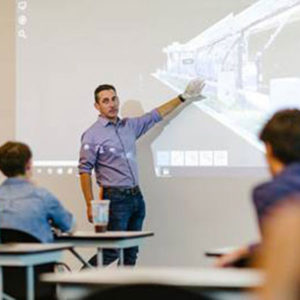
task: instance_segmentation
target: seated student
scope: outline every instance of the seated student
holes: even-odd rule
[[[65,231],[69,231],[73,228],[74,219],[71,213],[64,208],[55,196],[45,189],[34,185],[30,180],[32,173],[32,155],[28,146],[22,143],[16,142],[8,142],[0,147],[0,170],[8,178],[0,185],[0,230],[3,228],[15,229],[24,231],[32,235],[42,242],[49,242],[53,241],[52,227]]]
[[[53,238],[52,227],[63,231],[70,231],[73,226],[74,220],[72,216],[61,204],[55,196],[45,189],[35,186],[30,180],[32,173],[32,155],[28,146],[24,144],[16,142],[8,142],[0,147],[0,170],[7,178],[0,186],[0,238],[1,236],[1,228],[20,230],[31,235],[41,242],[52,242]],[[5,293],[17,299],[24,299],[26,292],[26,274],[24,268],[20,267],[3,267],[4,280],[3,284]],[[40,299],[55,299],[55,287],[40,282],[38,278],[41,273],[48,273],[54,271],[54,264],[50,263],[34,267],[35,280],[35,298]]]
[[[273,178],[269,181],[259,185],[253,191],[253,200],[256,210],[261,231],[263,237],[263,222],[273,209],[286,201],[287,197],[300,193],[300,110],[296,109],[288,109],[277,112],[265,125],[260,135],[260,139],[264,142],[266,149],[266,158],[270,172]],[[247,245],[231,253],[224,255],[216,262],[216,266],[222,267],[231,266],[242,259],[252,255],[255,245]]]

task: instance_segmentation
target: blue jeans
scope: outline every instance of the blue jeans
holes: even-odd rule
[[[134,191],[130,189],[104,188],[103,199],[110,199],[110,208],[108,228],[109,231],[138,231],[142,230],[142,226],[145,215],[145,204],[142,193],[138,187]],[[137,259],[138,247],[131,247],[124,250],[124,265],[135,265]],[[103,264],[107,265],[119,258],[119,249],[103,249]]]

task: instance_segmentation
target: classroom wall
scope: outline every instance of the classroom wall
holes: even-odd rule
[[[195,266],[208,266],[213,260],[205,258],[203,254],[205,250],[216,247],[234,246],[250,242],[258,238],[256,220],[251,201],[251,188],[258,182],[262,180],[261,176],[236,178],[232,177],[206,177],[191,179],[157,179],[149,169],[149,162],[140,158],[140,170],[141,184],[147,204],[147,213],[145,225],[145,229],[155,231],[155,236],[147,240],[141,249],[139,263],[140,265]],[[85,219],[85,210],[84,201],[79,188],[79,178],[75,176],[65,175],[58,177],[45,175],[35,176],[40,184],[44,185],[60,197],[66,206],[75,213],[80,229],[93,229]],[[140,154],[142,149],[149,146],[141,143],[139,146]],[[88,255],[92,252],[81,252]]]
[[[15,115],[15,40],[14,29],[15,31],[14,12],[15,2],[10,0],[1,0],[0,3],[0,70],[0,143],[14,137],[15,123],[14,117]]]
[[[205,250],[214,247],[219,247],[242,244],[258,238],[256,221],[251,200],[251,189],[258,182],[266,178],[266,172],[250,176],[216,176],[193,178],[156,178],[152,167],[150,145],[154,131],[152,131],[138,142],[140,180],[147,205],[147,215],[144,229],[155,231],[155,236],[147,241],[141,249],[139,263],[141,265],[196,266],[205,265],[212,263],[202,255]],[[14,137],[15,127],[15,64],[14,1],[8,0],[0,0],[0,81],[1,85],[0,94],[0,143]],[[35,180],[55,193],[68,208],[75,214],[79,229],[92,229],[91,225],[86,221],[84,201],[79,186],[79,178],[74,174],[55,175],[55,170],[52,175],[48,175],[45,168],[41,174],[35,173]],[[186,109],[181,113],[190,114],[192,107]],[[93,251],[83,251],[83,255],[90,255]],[[79,267],[72,259],[68,258],[75,266]],[[98,187],[94,186],[96,192]]]

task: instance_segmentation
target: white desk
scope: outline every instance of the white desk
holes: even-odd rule
[[[71,234],[62,234],[56,238],[55,243],[72,243],[76,247],[97,247],[97,257],[99,267],[102,261],[102,249],[123,249],[141,245],[145,238],[150,237],[154,235],[154,233],[150,231],[108,231],[104,233],[96,233],[92,231],[77,231]],[[123,251],[120,251],[120,263],[123,264]]]
[[[55,283],[59,285],[62,293],[63,299],[78,299],[85,296],[93,290],[102,286],[133,284],[158,284],[173,285],[177,286],[203,290],[226,290],[239,289],[246,289],[261,286],[263,282],[263,274],[258,271],[246,269],[242,270],[232,269],[200,268],[193,268],[153,267],[142,268],[138,267],[134,268],[126,267],[121,268],[107,269],[108,268],[87,270],[70,274],[46,274],[42,275],[42,280],[51,283]]]
[[[37,265],[53,262],[57,262],[61,259],[62,253],[64,250],[72,248],[72,245],[68,244],[62,244],[60,245],[54,244],[26,243],[9,243],[0,245],[0,300],[3,296],[3,289],[2,266],[22,266],[26,267],[27,295],[27,299],[34,299],[34,271],[33,267]]]

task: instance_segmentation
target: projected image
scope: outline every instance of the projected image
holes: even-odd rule
[[[200,77],[206,79],[206,87],[204,91],[206,99],[194,104],[201,110],[206,113],[244,139],[252,147],[263,150],[262,146],[257,137],[262,125],[273,112],[279,109],[290,107],[300,107],[300,86],[299,53],[300,49],[297,37],[300,33],[300,0],[261,0],[236,15],[230,14],[189,41],[183,44],[176,41],[162,49],[166,57],[166,63],[153,74],[157,79],[177,92],[181,92],[191,78]],[[157,150],[156,160],[157,166],[164,167],[162,171],[157,172],[162,175],[170,175],[167,166],[214,165],[214,155],[221,157],[221,161],[218,160],[217,166],[227,166],[227,153],[218,151],[218,155],[212,152],[185,152],[177,153]],[[202,158],[206,155],[207,159]]]
[[[256,137],[263,123],[274,111],[287,106],[300,107],[298,100],[300,92],[300,44],[297,39],[300,34],[300,0],[233,0],[187,1],[159,0],[86,0],[82,1],[66,0],[16,0],[16,138],[30,145],[34,153],[36,170],[50,175],[75,174],[78,163],[81,134],[97,120],[98,113],[94,108],[94,89],[100,84],[107,83],[115,85],[120,99],[120,117],[137,116],[150,111],[182,92],[189,80],[195,77],[202,77],[206,82],[204,92],[205,99],[187,106],[151,130],[138,146],[138,157],[151,171],[152,176],[175,177],[228,174],[232,171],[239,175],[265,165],[263,147]],[[144,170],[145,166],[139,163],[139,167]]]

